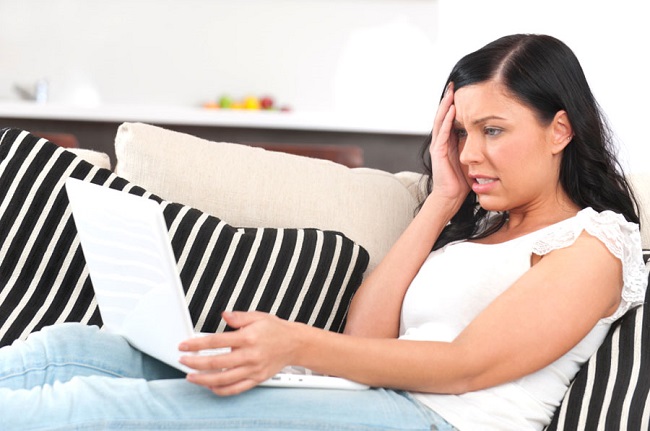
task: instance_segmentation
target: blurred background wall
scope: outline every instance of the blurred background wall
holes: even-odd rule
[[[561,0],[534,1],[494,0],[17,0],[0,0],[0,102],[19,99],[15,85],[31,88],[38,79],[48,79],[50,102],[83,106],[107,104],[200,106],[225,94],[235,97],[271,94],[279,104],[288,105],[296,112],[319,112],[370,118],[380,123],[384,118],[405,118],[419,130],[426,132],[434,114],[441,87],[453,63],[462,55],[504,34],[515,32],[542,32],[554,35],[569,43],[581,60],[594,91],[618,135],[626,170],[648,170],[650,141],[644,127],[648,117],[650,94],[647,78],[650,48],[649,7],[645,1]]]
[[[198,105],[226,93],[236,98],[251,94],[272,94],[280,102],[298,110],[324,111],[337,110],[377,110],[406,106],[416,113],[431,104],[431,72],[435,66],[433,48],[436,37],[437,2],[422,0],[41,0],[0,0],[0,98],[17,97],[12,87],[16,82],[27,85],[43,77],[50,81],[50,101],[91,103],[97,100],[107,103],[166,104]]]

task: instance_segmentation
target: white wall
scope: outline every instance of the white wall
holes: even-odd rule
[[[433,69],[432,51],[436,35],[436,2],[432,0],[101,0],[0,0],[0,98],[16,98],[12,86],[14,82],[29,84],[41,77],[49,77],[51,101],[91,102],[97,99],[107,103],[165,104],[199,105],[224,93],[236,96],[271,94],[281,103],[288,104],[297,110],[324,111],[368,110],[373,112],[404,106],[414,109],[428,105],[430,99],[421,95],[431,86],[427,81]]]
[[[0,0],[0,101],[17,97],[11,86],[15,83],[30,84],[42,77],[49,77],[52,101],[198,105],[225,92],[235,96],[268,93],[297,110],[360,114],[374,117],[408,116],[427,126],[431,121],[444,78],[459,57],[502,35],[515,32],[541,32],[555,35],[569,44],[581,60],[590,83],[620,139],[627,170],[648,170],[650,139],[644,127],[650,117],[648,80],[650,43],[649,6],[642,0],[548,0],[540,1],[502,0],[43,0]]]

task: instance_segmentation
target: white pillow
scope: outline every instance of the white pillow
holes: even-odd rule
[[[642,245],[644,250],[650,250],[650,172],[645,172],[643,173],[639,173],[631,174],[628,179],[632,186],[641,209],[641,229]]]
[[[141,123],[125,123],[118,128],[115,145],[117,161],[116,174],[166,199],[195,207],[236,226],[245,227],[310,227],[341,232],[365,248],[370,254],[369,272],[383,257],[414,216],[417,200],[407,180],[404,184],[393,174],[376,169],[360,168],[352,169],[332,162],[265,150],[232,143],[212,142],[188,135]]]

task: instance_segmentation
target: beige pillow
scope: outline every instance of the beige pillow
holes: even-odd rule
[[[630,175],[629,179],[631,183],[637,199],[638,199],[641,210],[641,233],[643,249],[646,250],[650,249],[650,173],[646,172],[644,173],[638,173]]]
[[[101,168],[110,169],[111,168],[110,157],[105,153],[87,149],[75,148],[65,148],[69,151],[80,157],[86,161],[97,166]]]
[[[373,269],[412,219],[417,203],[415,196],[395,175],[379,170],[364,168],[351,169],[333,162],[274,152],[232,143],[212,142],[188,135],[141,123],[125,123],[118,129],[115,145],[117,161],[116,173],[128,180],[142,186],[166,199],[192,206],[220,218],[233,225],[244,227],[309,227],[339,231],[364,247],[370,254],[369,271]]]

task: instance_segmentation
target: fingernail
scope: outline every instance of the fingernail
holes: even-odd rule
[[[450,88],[452,84],[451,80],[447,85],[445,90],[444,95],[445,97],[449,92]]]

